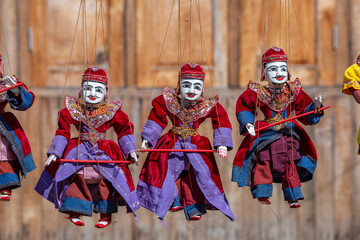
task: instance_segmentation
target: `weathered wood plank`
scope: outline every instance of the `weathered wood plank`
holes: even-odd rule
[[[335,146],[341,145],[341,148],[335,148],[334,157],[334,166],[336,166],[334,169],[334,192],[333,192],[335,216],[334,215],[335,225],[335,239],[351,239],[351,220],[352,212],[351,208],[352,204],[351,202],[352,192],[352,176],[353,172],[352,159],[352,151],[351,145],[342,143],[347,143],[349,138],[352,134],[352,129],[348,127],[351,117],[351,110],[352,112],[350,101],[353,100],[342,96],[342,98],[338,98],[334,105],[336,109],[335,116]]]

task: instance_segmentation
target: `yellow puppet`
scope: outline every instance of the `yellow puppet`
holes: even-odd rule
[[[351,65],[345,72],[344,74],[343,85],[342,93],[349,95],[353,95],[356,101],[360,104],[360,54],[357,58],[356,64]],[[360,156],[360,127],[359,129],[357,141],[359,145],[358,153]]]

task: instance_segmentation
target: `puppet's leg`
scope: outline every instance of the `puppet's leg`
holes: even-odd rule
[[[304,198],[302,194],[301,187],[301,183],[298,174],[296,166],[294,162],[295,161],[287,161],[286,164],[286,168],[285,172],[282,176],[282,186],[285,200],[289,202],[289,206],[292,208],[296,208],[300,207],[300,204],[296,201],[304,199],[302,198]]]
[[[172,205],[170,209],[170,210],[174,212],[179,211],[185,208],[181,205],[181,177],[180,177],[175,181],[177,182],[175,182],[178,189],[178,195]]]
[[[252,181],[251,190],[253,197],[253,198],[257,198],[261,203],[266,204],[271,204],[269,197],[271,197],[273,188],[272,185],[273,179],[271,171],[270,162],[268,161],[258,161],[253,170]]]
[[[190,169],[183,172],[181,176],[180,175],[181,181],[181,193],[182,205],[184,206],[184,210],[187,220],[200,220],[202,215],[206,213],[205,199],[204,195],[199,187],[192,167]]]
[[[70,221],[77,225],[81,226],[85,225],[80,218],[81,214],[82,215],[92,216],[92,208],[93,204],[92,197],[84,178],[83,174],[76,174],[70,177],[72,181],[67,189],[64,201],[59,211],[61,212],[68,213]]]
[[[19,166],[18,161],[14,160],[10,161],[0,161],[0,200],[5,201],[10,201],[10,197],[12,192],[12,189],[20,186],[21,185],[19,177]]]
[[[95,202],[94,207],[94,212],[100,213],[100,218],[99,222],[95,225],[98,228],[104,228],[108,226],[111,222],[112,218],[112,213],[114,213],[118,212],[118,200],[120,197],[119,193],[117,192],[109,181],[105,179],[101,179],[98,185],[98,198]]]

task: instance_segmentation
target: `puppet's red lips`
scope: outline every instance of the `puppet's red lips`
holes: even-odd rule
[[[195,95],[195,93],[187,93],[186,95],[189,97],[194,97]]]
[[[274,77],[278,80],[282,80],[286,77],[284,76],[283,76]]]
[[[94,97],[89,97],[90,100],[96,100],[98,98]]]

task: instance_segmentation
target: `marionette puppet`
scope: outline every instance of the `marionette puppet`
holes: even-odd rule
[[[97,67],[89,67],[82,77],[82,89],[79,94],[79,99],[69,96],[65,96],[64,107],[59,113],[58,127],[51,145],[47,153],[48,157],[42,174],[35,189],[42,196],[53,203],[60,212],[68,214],[70,221],[76,225],[81,226],[85,225],[80,216],[92,216],[92,212],[100,213],[100,220],[95,226],[99,228],[104,228],[110,224],[112,214],[118,212],[118,206],[126,206],[128,212],[134,212],[139,208],[139,204],[130,170],[126,164],[118,164],[118,162],[125,162],[125,158],[137,163],[136,145],[133,133],[134,128],[128,117],[121,109],[121,102],[117,100],[107,103],[108,89],[108,79],[104,69]],[[112,126],[117,135],[118,143],[106,139],[106,133]],[[72,123],[79,131],[79,136],[71,139],[70,127]],[[59,159],[65,159],[60,162]]]
[[[168,210],[173,212],[184,210],[187,220],[200,220],[202,215],[208,210],[221,210],[229,219],[234,220],[234,216],[230,208],[224,193],[219,173],[213,152],[209,139],[199,134],[198,130],[201,124],[208,118],[212,121],[214,140],[213,145],[222,158],[227,157],[227,152],[233,148],[230,122],[226,111],[218,101],[218,97],[208,98],[203,97],[205,74],[201,66],[193,63],[187,63],[181,69],[177,88],[175,92],[165,87],[161,95],[153,99],[151,112],[141,134],[143,140],[142,148],[153,148],[148,154],[140,174],[140,178],[137,188],[140,205],[155,213],[163,220]],[[168,122],[167,117],[173,126],[169,132],[161,135]]]
[[[36,96],[27,88],[25,84],[21,82],[14,76],[3,76],[3,62],[0,54],[0,75],[1,79],[0,84],[0,146],[0,201],[10,201],[12,190],[21,186],[20,176],[26,177],[28,173],[36,168],[32,155],[30,145],[26,135],[20,124],[14,114],[10,112],[6,112],[5,108],[8,102],[12,110],[24,111],[31,107]]]
[[[239,187],[250,186],[253,198],[257,198],[261,204],[272,204],[269,199],[272,195],[273,183],[281,183],[285,200],[292,209],[300,207],[299,200],[304,199],[301,189],[301,182],[311,181],[317,162],[317,156],[315,148],[311,140],[295,118],[305,125],[313,125],[318,123],[324,114],[321,107],[321,95],[313,100],[303,91],[301,83],[298,78],[291,82],[287,64],[287,56],[281,48],[273,47],[266,50],[262,57],[262,81],[266,80],[268,84],[264,85],[250,81],[247,90],[238,98],[236,106],[236,114],[240,127],[240,134],[246,135],[237,152],[234,161],[232,177],[232,181],[237,182]],[[256,109],[261,110],[266,119],[255,122]]]
[[[344,74],[343,87],[342,93],[349,95],[352,95],[359,104],[360,104],[360,54],[357,58],[356,64],[351,65],[345,72]],[[359,130],[357,140],[359,146],[358,151],[358,155],[360,155],[360,127]]]

